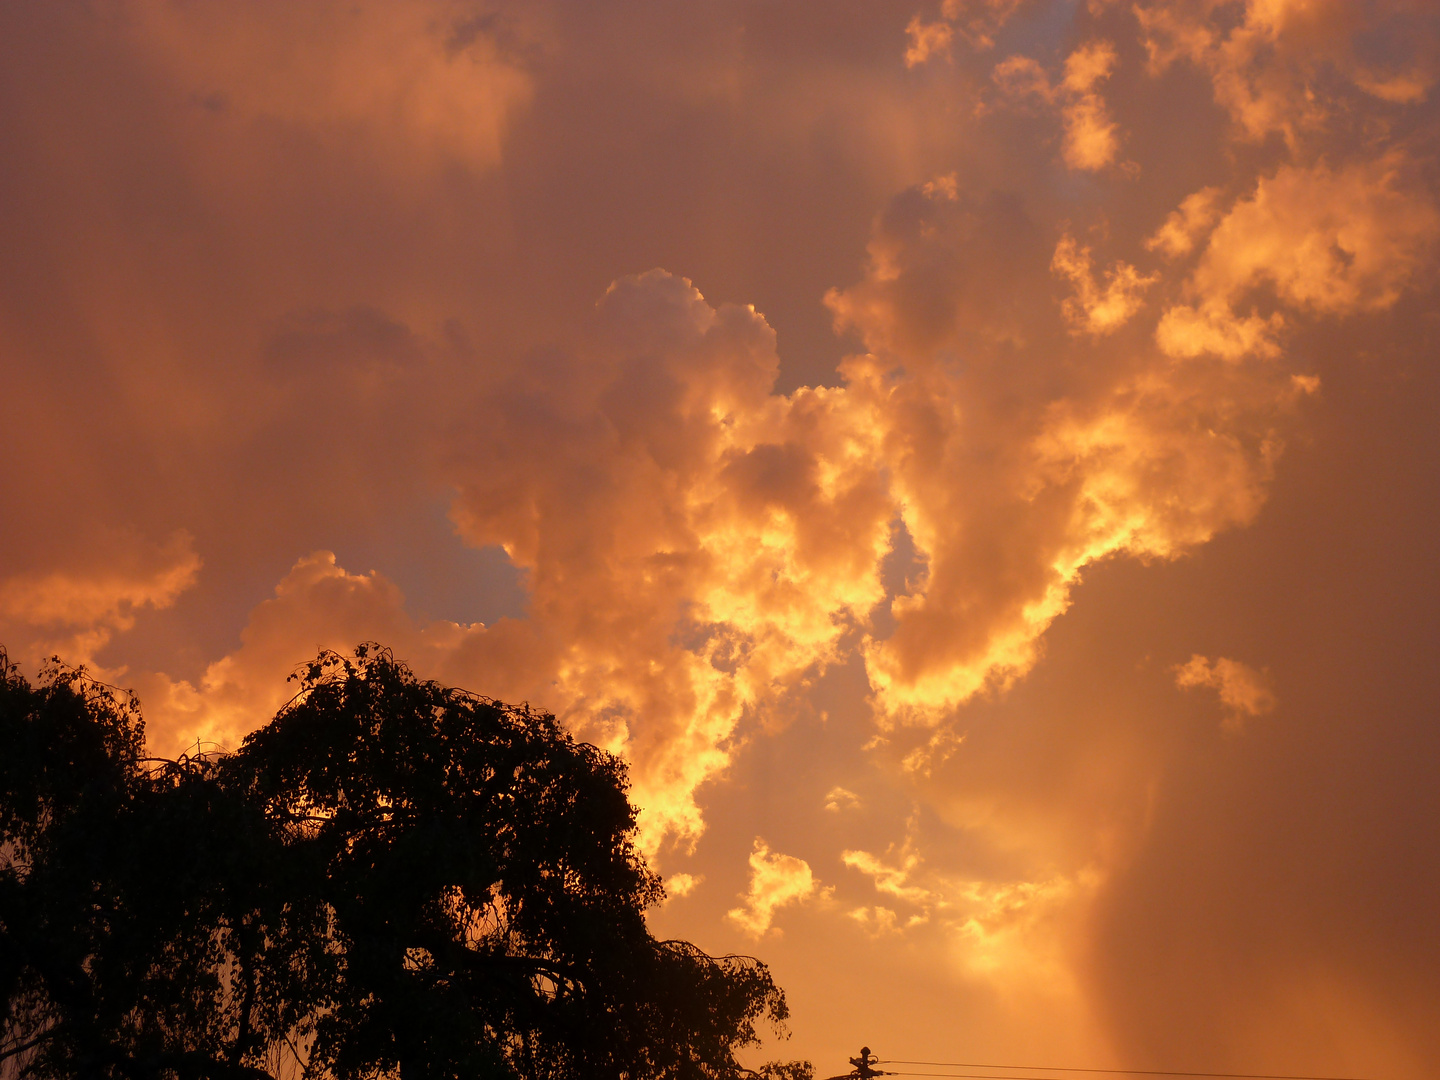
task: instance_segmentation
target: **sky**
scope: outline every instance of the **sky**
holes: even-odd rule
[[[425,677],[554,711],[573,732],[628,759],[645,853],[668,882],[654,932],[765,959],[790,997],[792,1034],[754,1057],[809,1057],[826,1076],[867,1043],[881,1058],[1412,1078],[1440,1075],[1440,548],[1440,12],[1431,0],[335,0],[234,4],[211,0],[0,4],[0,640],[31,674],[52,653],[136,691],[155,753],[237,743],[289,697],[286,676],[318,650],[378,640]]]

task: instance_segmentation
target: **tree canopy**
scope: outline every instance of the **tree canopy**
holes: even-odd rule
[[[132,697],[55,663],[32,686],[0,650],[0,984],[6,1004],[0,1036],[0,1076],[248,1080],[289,1076],[437,1078],[462,1077],[716,1080],[745,1076],[734,1052],[758,1041],[757,1023],[782,1028],[788,1009],[766,966],[749,957],[710,957],[688,942],[655,940],[643,915],[664,893],[634,846],[635,820],[620,759],[568,736],[553,716],[418,679],[387,651],[370,644],[347,657],[326,651],[298,672],[299,693],[233,754],[198,753],[175,760],[145,758],[142,717]],[[808,1076],[804,1062],[765,1067],[771,1075]]]

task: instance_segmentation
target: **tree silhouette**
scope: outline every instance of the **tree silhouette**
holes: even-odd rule
[[[0,1076],[251,1079],[297,1075],[357,1078],[522,1077],[711,1080],[744,1076],[734,1051],[757,1040],[758,1021],[782,1027],[787,1007],[764,964],[747,957],[710,957],[688,943],[652,938],[643,915],[664,893],[634,847],[635,818],[621,761],[566,734],[552,717],[418,679],[387,651],[371,645],[346,658],[326,651],[298,674],[299,694],[234,754],[198,754],[173,761],[142,758],[143,725],[132,698],[55,664],[32,687],[0,651],[0,656],[0,963],[6,1005],[0,1039]],[[770,1075],[807,1077],[807,1064],[767,1065]]]

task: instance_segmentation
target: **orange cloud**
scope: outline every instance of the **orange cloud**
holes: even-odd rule
[[[463,637],[484,628],[443,622],[417,629],[404,611],[404,599],[394,584],[375,572],[354,574],[337,565],[333,552],[319,551],[300,559],[275,589],[274,596],[256,607],[240,635],[240,648],[208,665],[197,685],[160,674],[137,672],[130,676],[145,706],[149,744],[161,753],[176,753],[198,741],[234,748],[257,724],[257,719],[272,715],[294,690],[285,680],[301,660],[324,648],[348,652],[359,640],[382,640],[424,672],[436,671],[436,651],[452,651]]]
[[[1119,146],[1118,130],[1097,87],[1109,77],[1117,58],[1113,45],[1104,41],[1095,41],[1082,46],[1066,58],[1060,90],[1065,102],[1062,110],[1065,132],[1062,157],[1072,169],[1098,171],[1114,162]]]
[[[1061,158],[1069,168],[1080,171],[1100,171],[1114,163],[1120,147],[1120,132],[1098,88],[1109,78],[1118,58],[1114,46],[1109,41],[1095,40],[1080,46],[1067,56],[1060,81],[1053,86],[1043,67],[1030,57],[1012,56],[996,66],[991,77],[1003,97],[1016,102],[1033,100],[1059,109],[1063,129]]]
[[[1145,0],[1134,7],[1153,73],[1161,73],[1180,60],[1196,65],[1210,78],[1215,101],[1228,113],[1238,138],[1255,142],[1277,133],[1293,146],[1323,130],[1335,115],[1364,104],[1346,100],[1346,91],[1321,76],[1322,71],[1338,71],[1351,87],[1391,104],[1412,104],[1422,100],[1435,80],[1433,53],[1410,56],[1397,68],[1376,68],[1361,59],[1356,48],[1360,28],[1369,22],[1371,31],[1393,28],[1403,35],[1408,3],[1389,3],[1362,8],[1345,0],[1189,0]]]
[[[679,873],[668,876],[664,883],[668,898],[682,898],[691,894],[704,880],[703,875],[693,875],[686,873]]]
[[[826,297],[837,324],[862,344],[840,367],[841,385],[775,392],[780,364],[773,327],[751,306],[709,303],[686,279],[660,271],[616,280],[578,341],[486,377],[483,399],[447,432],[435,471],[457,491],[450,514],[466,543],[500,547],[525,574],[530,617],[496,624],[412,623],[394,584],[312,555],[253,614],[240,648],[191,680],[156,681],[145,693],[159,711],[156,731],[232,740],[276,701],[273,681],[318,644],[342,647],[363,636],[389,640],[422,671],[552,706],[576,732],[628,755],[650,851],[668,840],[691,846],[706,828],[696,792],[728,770],[745,732],[804,696],[829,667],[859,658],[884,732],[910,722],[941,729],[906,759],[919,777],[958,745],[945,725],[961,704],[1013,684],[1038,662],[1046,629],[1066,610],[1086,567],[1116,555],[1171,559],[1258,514],[1301,386],[1284,371],[1173,364],[1172,357],[1277,355],[1284,314],[1243,310],[1253,291],[1269,287],[1287,306],[1331,315],[1386,306],[1420,273],[1436,220],[1396,153],[1356,165],[1281,165],[1222,213],[1218,187],[1195,193],[1152,235],[1151,248],[1173,257],[1201,248],[1154,329],[1158,349],[1128,336],[1165,273],[1143,273],[1127,258],[1097,258],[1049,219],[1047,203],[974,197],[954,171],[900,193],[877,221],[862,278]],[[1087,34],[1068,52],[1058,84],[1032,59],[1011,58],[994,71],[1002,91],[1061,110],[1065,166],[1093,171],[1116,158],[1119,134],[1099,94],[1121,55],[1109,39]],[[474,65],[509,63],[477,36],[448,45],[427,22],[388,74],[464,97],[448,80],[477,78]],[[345,126],[382,115],[337,91],[276,122]],[[362,7],[333,47],[366,56],[391,16]],[[898,534],[914,544],[917,568],[894,596],[881,572]],[[217,33],[158,6],[156,36]],[[471,165],[502,160],[453,148],[461,128],[445,122],[434,136]],[[398,127],[420,133],[431,122],[402,96]],[[1055,274],[1075,290],[1057,309],[1052,300]],[[263,84],[244,107],[266,110]]]
[[[350,574],[325,553],[302,561],[251,619],[238,652],[211,665],[197,685],[167,683],[145,691],[161,714],[156,729],[231,741],[278,703],[279,677],[299,655],[366,637],[390,642],[421,671],[546,703],[579,733],[628,756],[650,851],[667,839],[691,846],[705,828],[695,792],[729,768],[742,719],[773,712],[839,660],[861,655],[882,723],[941,724],[950,710],[989,687],[1008,685],[1037,662],[1040,635],[1063,610],[1084,566],[1117,552],[1169,558],[1256,513],[1277,445],[1268,430],[1295,395],[1289,380],[1174,370],[1156,359],[1139,369],[1104,353],[1084,383],[1039,408],[999,411],[1016,378],[1045,367],[1063,332],[1024,354],[1024,363],[961,374],[919,343],[942,347],[950,329],[915,326],[917,274],[971,245],[974,217],[941,185],[912,204],[924,227],[877,236],[873,276],[830,301],[839,319],[855,321],[874,351],[846,361],[843,387],[772,392],[778,364],[772,330],[751,307],[708,304],[689,282],[658,271],[614,283],[601,303],[587,356],[557,372],[534,367],[495,387],[455,455],[453,519],[471,544],[501,546],[528,576],[530,619],[491,626],[411,625],[398,591],[380,576]],[[890,605],[894,633],[877,635],[871,615],[886,598],[881,570],[902,521],[926,567]],[[1218,394],[1242,406],[1220,431],[1194,422]]]
[[[1206,187],[1186,197],[1177,209],[1170,214],[1158,231],[1145,241],[1145,248],[1150,251],[1158,251],[1170,259],[1181,257],[1191,252],[1199,239],[1208,233],[1220,216],[1218,202],[1221,191],[1214,187]]]
[[[1394,304],[1405,287],[1426,267],[1440,233],[1440,214],[1427,194],[1404,181],[1408,163],[1402,152],[1395,150],[1376,158],[1355,162],[1335,170],[1321,163],[1310,167],[1287,165],[1259,180],[1253,195],[1237,202],[1220,220],[1184,288],[1192,302],[1167,309],[1157,329],[1157,339],[1166,353],[1187,358],[1210,352],[1232,361],[1247,355],[1275,355],[1275,337],[1285,324],[1282,313],[1237,315],[1234,306],[1259,286],[1268,286],[1279,301],[1291,309],[1335,316],[1384,309]]]
[[[31,660],[57,653],[72,664],[93,664],[95,656],[117,633],[132,629],[142,608],[161,609],[171,606],[179,595],[194,585],[202,564],[189,534],[179,530],[163,545],[150,544],[127,532],[110,538],[106,549],[88,567],[18,575],[0,580],[0,637],[19,655]]]
[[[907,67],[914,67],[924,63],[933,55],[941,55],[948,56],[954,31],[951,25],[943,21],[924,23],[917,13],[906,26],[906,33],[910,41],[904,53],[904,60]]]
[[[817,894],[818,885],[809,866],[804,860],[771,851],[763,839],[756,837],[749,861],[751,873],[749,887],[742,906],[729,911],[725,917],[752,938],[759,939],[772,931],[775,914],[780,908],[805,902]]]
[[[940,19],[926,24],[917,13],[906,28],[912,42],[905,55],[907,66],[914,66],[939,53],[947,55],[952,36],[957,33],[976,50],[987,50],[994,47],[994,36],[1016,12],[1024,0],[943,0],[940,9]],[[926,39],[936,44],[930,47],[921,44]]]
[[[1069,604],[1070,591],[1086,564],[1115,553],[1172,557],[1223,528],[1249,521],[1258,509],[1278,444],[1272,430],[1295,396],[1289,380],[1261,373],[1180,371],[1160,355],[1135,354],[1091,344],[1085,378],[1054,386],[1050,400],[1031,408],[999,405],[1031,373],[1049,369],[1064,337],[1042,311],[1010,314],[1005,300],[987,304],[987,280],[967,277],[966,267],[990,259],[991,236],[977,230],[973,209],[947,200],[906,198],[876,236],[868,279],[829,300],[840,324],[857,328],[871,351],[846,363],[847,395],[869,412],[897,508],[926,563],[926,575],[890,604],[896,631],[862,646],[881,716],[937,723],[951,708],[990,687],[1005,687],[1035,663],[1040,635]],[[1081,248],[1063,243],[1049,264],[1079,280],[1083,291],[1066,314],[1092,332],[1116,325],[1131,314],[1145,277],[1118,265],[1104,291],[1092,280]],[[1005,364],[949,364],[950,350],[981,356],[1006,341]],[[1196,422],[1218,399],[1233,403],[1221,427]],[[992,268],[1015,256],[1001,247]],[[1011,277],[1009,288],[1042,292]]]
[[[1103,289],[1095,279],[1090,248],[1079,244],[1066,233],[1057,245],[1051,266],[1053,272],[1069,280],[1075,288],[1075,295],[1063,301],[1062,311],[1073,332],[1101,335],[1115,331],[1139,311],[1142,305],[1141,294],[1159,279],[1159,274],[1141,275],[1132,265],[1118,261],[1106,273]]]
[[[913,835],[889,859],[854,849],[842,852],[843,865],[864,875],[887,903],[850,909],[849,916],[874,936],[905,934],[924,937],[946,949],[963,971],[1011,987],[1045,988],[1072,1009],[1080,993],[1072,957],[1065,946],[1066,923],[1076,909],[1092,900],[1102,880],[1093,868],[1083,868],[1072,877],[1058,876],[1044,880],[998,881],[960,879],[926,867],[914,849]]]
[[[445,0],[435,5],[323,2],[293,7],[178,3],[173,0],[132,0],[120,25],[202,104],[235,123],[287,127],[332,144],[369,141],[387,148],[399,143],[410,152],[396,166],[453,162],[484,171],[496,165],[510,120],[531,96],[531,78],[521,63],[498,42],[494,19],[485,19],[460,0]]]
[[[1222,724],[1225,730],[1234,734],[1242,731],[1246,721],[1273,711],[1278,701],[1264,674],[1238,661],[1223,657],[1212,660],[1195,653],[1187,663],[1174,667],[1176,685],[1181,688],[1209,687],[1218,691],[1220,700],[1229,710]]]

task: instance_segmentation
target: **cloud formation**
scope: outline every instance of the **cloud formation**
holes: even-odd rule
[[[179,530],[163,544],[152,544],[129,532],[111,536],[104,560],[82,566],[37,573],[22,573],[0,580],[0,634],[18,658],[32,660],[58,654],[71,664],[89,664],[116,634],[132,629],[142,608],[163,609],[173,604],[179,595],[194,584],[202,565],[190,534]]]
[[[1424,100],[1435,80],[1435,57],[1424,38],[1423,5],[1405,2],[1367,4],[1362,11],[1339,0],[1197,0],[1181,3],[1160,1],[1136,4],[1135,13],[1152,72],[1161,74],[1171,65],[1184,60],[1203,70],[1211,81],[1215,100],[1227,113],[1241,139],[1254,142],[1276,133],[1293,147],[1325,129],[1358,91],[1389,104],[1414,104]],[[1361,52],[1366,30],[1385,35],[1388,48],[1372,63]],[[1345,80],[1338,86],[1319,76],[1327,67]],[[1407,36],[1420,29],[1421,37]]]
[[[434,670],[437,656],[451,653],[464,638],[484,628],[440,621],[418,628],[405,611],[403,596],[393,582],[373,571],[355,574],[337,565],[334,553],[320,550],[301,558],[275,588],[273,596],[254,609],[240,635],[241,647],[209,664],[198,681],[175,680],[163,674],[134,673],[131,677],[146,709],[148,742],[160,752],[173,753],[198,741],[233,749],[255,726],[255,717],[272,715],[294,692],[285,679],[298,666],[295,658],[325,649],[348,651],[358,640],[381,640],[424,670]]]
[[[764,841],[757,837],[749,861],[751,874],[749,887],[742,906],[729,911],[726,917],[753,938],[758,939],[771,932],[775,913],[780,908],[803,902],[815,895],[818,886],[807,863],[801,859],[771,851]]]
[[[1109,41],[1097,40],[1086,43],[1066,56],[1059,81],[1053,84],[1043,67],[1031,57],[1020,55],[1009,57],[994,68],[993,79],[1001,97],[1017,104],[1036,103],[1058,110],[1062,125],[1061,159],[1069,169],[1096,172],[1115,164],[1121,143],[1121,134],[1100,91],[1118,60],[1115,48]]]
[[[1233,361],[1250,354],[1270,358],[1278,354],[1277,336],[1287,323],[1283,312],[1237,314],[1235,302],[1265,285],[1283,305],[1298,312],[1338,315],[1389,308],[1427,262],[1440,235],[1440,215],[1427,191],[1404,184],[1405,156],[1398,149],[1376,159],[1351,163],[1338,173],[1323,163],[1307,167],[1288,165],[1259,180],[1253,194],[1236,202],[1216,225],[1184,289],[1193,302],[1168,308],[1157,329],[1157,342],[1170,356],[1193,357],[1208,353]],[[1209,214],[1209,200],[1204,190],[1189,197],[1157,235],[1157,242],[1178,253]]]
[[[1160,278],[1158,274],[1142,276],[1130,263],[1118,262],[1106,271],[1103,289],[1096,280],[1092,265],[1091,248],[1080,245],[1067,233],[1057,245],[1051,265],[1053,273],[1070,280],[1076,293],[1062,303],[1062,313],[1074,332],[1102,335],[1115,331],[1141,309],[1143,292]]]
[[[659,270],[614,281],[576,344],[496,376],[443,448],[440,473],[456,492],[450,518],[469,545],[499,547],[526,576],[530,618],[494,626],[411,626],[395,587],[316,558],[302,562],[252,618],[240,651],[208,665],[198,683],[157,681],[158,729],[210,724],[206,737],[234,741],[251,711],[275,702],[258,688],[295,661],[281,656],[356,635],[415,641],[428,670],[483,679],[551,706],[578,732],[631,758],[651,851],[668,839],[692,845],[705,829],[695,792],[727,769],[741,725],[783,707],[833,665],[861,657],[880,727],[945,725],[958,706],[1025,676],[1086,567],[1116,554],[1168,560],[1257,515],[1295,403],[1315,384],[1280,367],[1176,365],[1171,358],[1276,356],[1286,314],[1237,313],[1237,304],[1263,286],[1287,309],[1333,315],[1391,307],[1420,268],[1438,223],[1396,150],[1362,163],[1282,165],[1222,214],[1194,265],[1172,270],[1181,300],[1146,316],[1146,298],[1163,280],[1120,257],[1098,276],[1091,248],[1013,199],[961,195],[954,175],[932,178],[897,195],[876,222],[862,279],[827,296],[836,326],[863,345],[839,366],[841,385],[775,392],[780,365],[773,327],[751,306],[709,303],[687,279]],[[1092,36],[1067,54],[1058,84],[1021,56],[1003,64],[1003,86],[1062,108],[1066,166],[1091,170],[1114,158],[1114,133],[1095,91],[1118,63],[1114,45]],[[1176,255],[1214,213],[1207,187],[1156,232]],[[330,349],[328,322],[292,322],[270,349]],[[916,571],[891,594],[882,567],[901,533],[914,546]],[[412,344],[403,327],[379,339],[387,367]],[[355,49],[377,35],[366,8],[354,17]],[[1152,319],[1157,350],[1118,332]],[[443,63],[467,65],[472,39]],[[1070,282],[1073,295],[1054,298],[1053,276]],[[353,356],[349,321],[335,340]]]
[[[358,140],[368,151],[399,146],[408,151],[399,167],[455,161],[482,171],[498,163],[505,128],[531,95],[532,82],[513,46],[507,51],[498,40],[499,21],[458,0],[432,5],[324,2],[293,9],[212,4],[189,5],[166,0],[140,0],[128,5],[116,25],[205,108],[239,125],[274,125],[339,145]],[[517,33],[513,19],[503,29]]]
[[[908,5],[427,2],[247,6],[138,0],[106,9],[13,5],[0,12],[0,347],[9,392],[0,396],[0,640],[28,662],[54,650],[138,689],[156,751],[239,740],[285,698],[287,673],[316,650],[378,638],[424,675],[554,710],[572,730],[628,757],[647,847],[672,886],[656,921],[719,952],[762,940],[795,1005],[797,1053],[821,1053],[863,1022],[906,1057],[975,1052],[1163,1068],[1427,1077],[1436,1071],[1433,922],[1433,594],[1437,117],[1440,16],[1423,0],[949,0]],[[1218,695],[1227,739],[1177,689]]]
[[[1238,661],[1223,657],[1210,659],[1196,653],[1186,663],[1175,667],[1175,684],[1182,689],[1206,687],[1215,689],[1228,712],[1222,724],[1227,732],[1237,733],[1242,731],[1247,721],[1273,711],[1278,701],[1265,675]]]
[[[844,866],[869,878],[884,903],[854,908],[847,915],[873,936],[922,933],[936,937],[972,975],[1008,983],[1013,988],[1031,982],[1050,983],[1047,989],[1058,996],[1075,995],[1062,927],[1067,913],[1082,899],[1094,894],[1101,882],[1095,868],[1082,868],[1075,876],[1033,881],[964,880],[927,867],[914,849],[915,836],[912,830],[903,845],[884,856],[847,849],[841,856]]]

